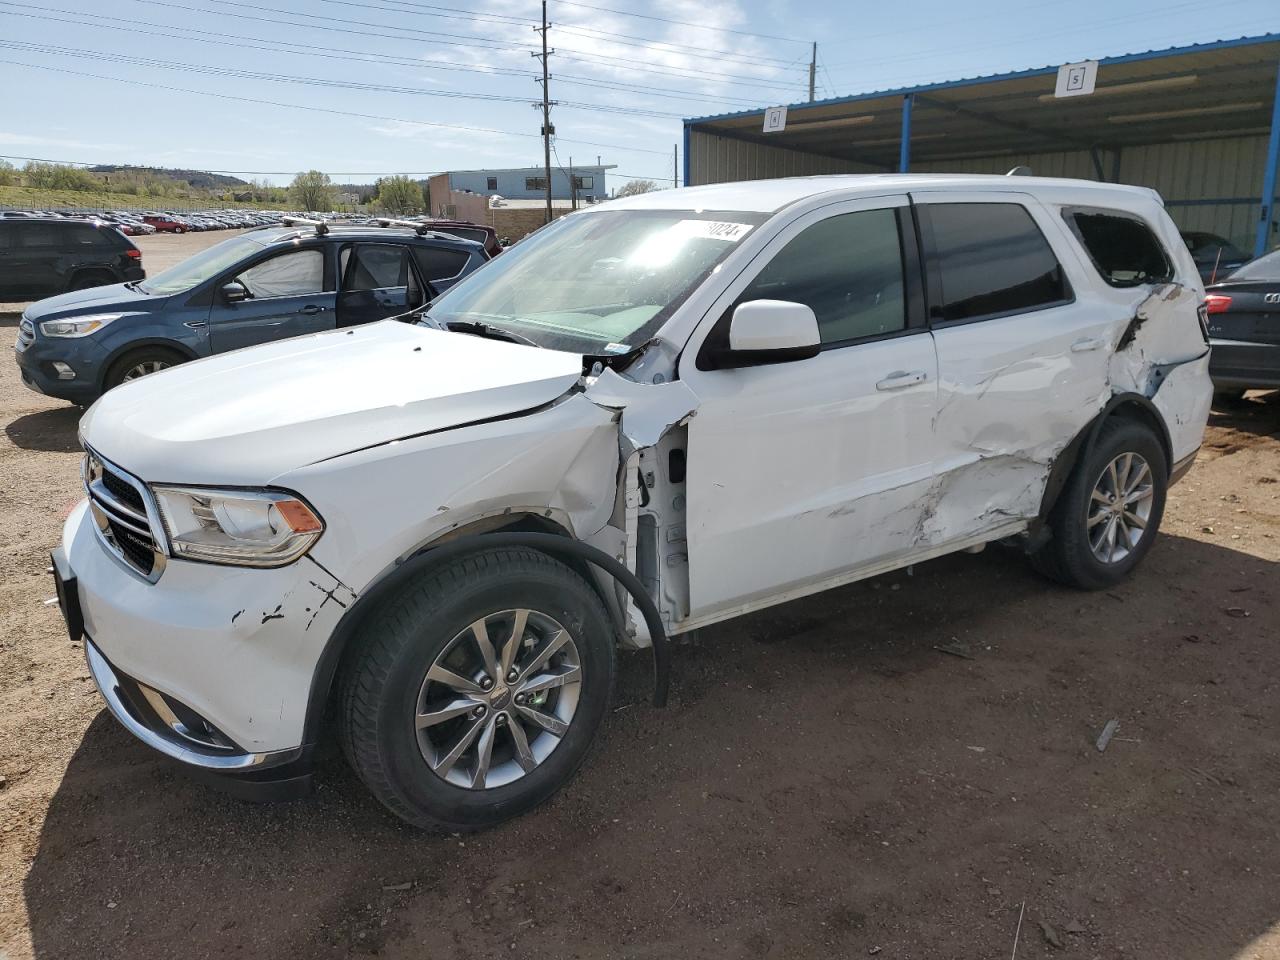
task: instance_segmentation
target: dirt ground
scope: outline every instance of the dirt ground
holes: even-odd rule
[[[464,838],[422,835],[400,825],[368,796],[332,748],[323,754],[316,795],[284,806],[244,805],[196,784],[132,739],[104,712],[77,646],[64,635],[45,568],[63,516],[79,496],[75,409],[26,391],[9,360],[0,364],[0,825],[0,958],[228,957],[553,958],[1004,958],[1280,958],[1280,657],[1280,392],[1214,413],[1200,463],[1171,493],[1161,540],[1133,580],[1110,592],[1086,594],[1049,586],[1006,550],[951,557],[710,629],[676,651],[672,704],[662,712],[647,706],[648,659],[625,657],[613,714],[579,779],[539,811],[496,830]],[[147,268],[211,238],[144,238]],[[1111,718],[1121,726],[1104,754],[1093,743]],[[12,345],[17,316],[0,316],[0,343]],[[938,651],[961,643],[969,659]]]

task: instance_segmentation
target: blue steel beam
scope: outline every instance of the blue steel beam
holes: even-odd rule
[[[913,93],[904,94],[902,108],[902,121],[900,143],[899,172],[904,174],[910,171],[910,144],[912,120]]]
[[[1270,133],[1261,198],[1260,215],[1255,242],[1254,256],[1259,257],[1266,253],[1270,239],[1272,224],[1275,219],[1275,202],[1277,179],[1277,168],[1280,164],[1280,63],[1278,63],[1276,89],[1272,113]]]

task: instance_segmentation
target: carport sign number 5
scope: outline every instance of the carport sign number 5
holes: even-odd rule
[[[1059,68],[1055,91],[1056,98],[1091,95],[1095,89],[1098,67],[1098,61],[1085,61],[1076,63],[1065,64]]]

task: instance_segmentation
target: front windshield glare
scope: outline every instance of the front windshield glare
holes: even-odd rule
[[[503,328],[546,347],[590,354],[623,353],[643,344],[693,290],[766,215],[757,213],[714,211],[601,210],[570,216],[528,237],[436,300],[427,316],[436,323],[477,322]]]
[[[260,252],[264,249],[261,244],[242,236],[227,239],[142,282],[140,286],[145,292],[156,295],[171,295],[185,292],[223,272],[251,254]]]

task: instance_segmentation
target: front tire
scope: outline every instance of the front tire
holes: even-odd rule
[[[104,392],[125,383],[160,371],[184,362],[185,358],[173,350],[158,347],[144,347],[130,351],[115,361],[108,370],[103,385]]]
[[[585,759],[610,699],[614,674],[615,631],[598,595],[577,572],[545,554],[525,547],[482,551],[424,575],[385,602],[354,640],[362,646],[342,679],[341,720],[343,746],[349,762],[376,797],[398,817],[418,827],[453,832],[480,830],[533,809],[566,783]]]
[[[1152,547],[1162,518],[1170,473],[1164,449],[1150,428],[1129,419],[1110,418],[1102,426],[1090,452],[1074,469],[1049,517],[1052,539],[1030,557],[1035,568],[1052,580],[1081,589],[1094,590],[1112,587],[1126,578]]]

